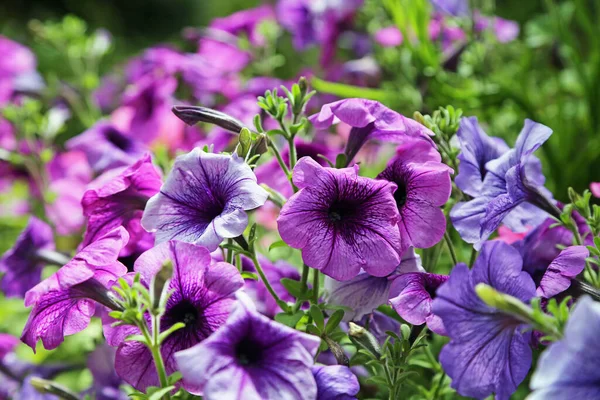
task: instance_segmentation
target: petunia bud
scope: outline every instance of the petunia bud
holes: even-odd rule
[[[234,133],[239,133],[244,126],[242,122],[222,112],[205,107],[193,106],[174,106],[171,111],[180,119],[188,125],[191,126],[201,122],[211,123]]]
[[[377,340],[374,335],[369,332],[364,328],[352,322],[349,322],[349,327],[348,334],[351,340],[354,344],[363,348],[367,350],[371,353],[378,358],[381,357],[381,348]]]

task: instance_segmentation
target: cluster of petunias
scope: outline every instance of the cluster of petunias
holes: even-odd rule
[[[123,76],[109,75],[93,97],[108,118],[91,122],[84,131],[59,145],[20,139],[17,126],[0,119],[0,139],[9,155],[22,155],[22,166],[0,160],[4,180],[25,180],[39,206],[14,210],[31,216],[11,248],[0,258],[0,287],[5,297],[22,298],[29,312],[19,340],[34,351],[71,347],[66,337],[86,331],[94,343],[86,348],[93,383],[80,394],[100,399],[170,398],[320,400],[370,398],[435,397],[442,393],[473,397],[507,399],[523,384],[530,387],[532,399],[599,398],[600,361],[594,346],[594,327],[600,327],[598,256],[600,209],[589,207],[590,194],[570,193],[572,204],[559,204],[545,185],[541,160],[534,154],[552,134],[551,128],[527,119],[512,148],[501,138],[488,136],[475,117],[464,117],[450,106],[434,116],[408,118],[379,102],[361,98],[333,99],[310,91],[304,77],[293,85],[268,76],[245,76],[258,53],[272,39],[267,28],[278,21],[288,32],[297,51],[318,46],[322,71],[336,73],[336,47],[352,29],[353,17],[362,2],[279,0],[277,7],[263,6],[214,20],[206,31],[185,33],[200,44],[198,53],[184,53],[165,47],[153,48],[128,63]],[[0,333],[1,398],[33,398],[37,389],[45,397],[77,398],[77,394],[51,381],[64,371],[87,368],[77,364],[37,365],[18,359],[18,337]],[[0,62],[0,103],[20,104],[27,95],[20,84],[40,82],[31,51],[1,37],[0,48],[13,55],[13,63]],[[467,36],[451,19],[469,14],[467,2],[430,1],[436,11],[427,32],[445,53],[455,54]],[[518,31],[510,22],[473,13],[474,33],[491,29],[500,43],[512,40]],[[393,26],[376,32],[373,41],[384,47],[397,46],[407,39]],[[370,73],[354,70],[335,79],[359,85]],[[193,93],[192,99],[176,100],[182,85]],[[535,349],[544,349],[530,381]],[[41,162],[42,149],[57,152],[49,162]],[[284,87],[285,98],[272,89]]]

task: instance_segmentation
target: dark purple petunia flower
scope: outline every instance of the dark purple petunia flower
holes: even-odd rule
[[[161,244],[142,254],[135,262],[134,270],[141,275],[142,284],[149,285],[152,279],[169,259],[173,265],[173,274],[168,289],[173,292],[167,303],[165,313],[161,319],[161,331],[166,330],[176,323],[182,322],[187,325],[173,333],[163,342],[161,349],[167,373],[171,374],[177,370],[173,355],[178,351],[189,348],[204,340],[216,331],[225,321],[235,300],[235,292],[243,286],[243,279],[235,267],[224,262],[212,263],[209,251],[206,248],[179,241],[170,241]],[[143,343],[123,340],[129,335],[141,334],[136,327],[128,326],[112,328],[110,322],[104,326],[108,344],[118,347],[115,365],[116,372],[128,383],[139,390],[144,390],[149,386],[158,386],[159,380],[150,351]],[[150,318],[147,314],[148,323]]]
[[[42,270],[46,264],[43,258],[38,256],[48,250],[54,250],[54,245],[53,232],[49,225],[33,216],[31,216],[27,226],[20,234],[14,246],[5,253],[0,260],[0,272],[4,273],[1,283],[1,288],[4,294],[8,297],[24,297],[26,292],[40,282]]]
[[[255,311],[249,301],[240,299],[237,306],[223,326],[203,342],[187,350],[178,352],[175,356],[179,370],[183,375],[184,383],[198,388],[192,394],[201,394],[205,400],[212,400],[241,397],[253,400],[265,399],[300,400],[316,399],[317,386],[311,370],[320,341],[318,337],[300,332],[273,321]]]
[[[236,155],[212,154],[197,148],[187,154],[177,157],[172,170],[168,176],[159,193],[152,197],[148,202],[141,221],[143,227],[150,232],[156,232],[157,243],[173,239],[204,246],[213,252],[225,238],[233,238],[242,234],[248,223],[247,211],[261,206],[267,201],[268,193],[256,183],[256,176],[244,160]]]
[[[457,203],[451,211],[450,216],[455,227],[466,242],[473,243],[475,248],[479,249],[483,243],[499,226],[503,222],[514,231],[519,232],[540,224],[546,216],[546,212],[556,214],[556,207],[551,199],[551,194],[543,186],[545,179],[541,171],[541,162],[533,154],[550,136],[552,132],[550,128],[526,119],[524,127],[517,139],[515,147],[493,160],[489,161],[484,165],[487,171],[483,180],[482,189],[478,196],[467,202]]]
[[[561,400],[565,399],[594,400],[600,398],[600,364],[597,344],[600,327],[600,304],[594,301],[589,296],[584,296],[576,304],[567,323],[563,339],[550,345],[539,359],[537,368],[532,377],[530,385],[534,392],[527,397],[531,400]]]
[[[559,255],[552,261],[546,270],[541,280],[537,289],[537,295],[544,298],[550,298],[563,292],[571,286],[571,281],[584,270],[587,256],[589,256],[589,250],[584,246],[571,246],[561,251]]]
[[[357,98],[353,98],[338,101],[324,105],[318,114],[312,115],[309,119],[316,129],[325,129],[340,121],[346,123],[352,127],[345,151],[348,164],[350,163],[364,144],[373,139],[398,143],[421,140],[431,142],[430,136],[435,135],[431,131],[416,121],[403,116],[375,101]]]
[[[447,281],[448,276],[422,272],[411,273],[403,274],[394,279],[391,285],[389,299],[390,304],[401,317],[408,322],[414,325],[421,325],[425,323],[430,330],[441,335],[446,335],[446,333],[441,318],[432,312],[432,303],[436,295],[436,291],[443,283]]]
[[[158,169],[153,165],[149,154],[146,154],[133,165],[116,175],[110,171],[101,176],[90,186],[97,186],[86,191],[81,201],[85,217],[87,218],[87,229],[84,236],[82,246],[88,245],[103,235],[119,226],[125,227],[130,235],[130,243],[121,251],[121,256],[127,256],[147,250],[154,244],[154,236],[143,229],[140,222],[147,202],[150,198],[159,192],[162,182]]]
[[[304,156],[293,170],[293,181],[300,190],[289,199],[282,209],[278,220],[278,230],[283,240],[291,247],[301,249],[304,262],[309,266],[316,269],[337,280],[348,280],[356,276],[361,269],[373,276],[388,276],[400,263],[400,256],[397,251],[400,247],[400,239],[397,227],[398,213],[393,194],[396,188],[394,184],[381,180],[376,180],[358,176],[358,167],[341,169],[325,168],[310,158]]]
[[[69,150],[79,150],[86,154],[89,163],[93,170],[100,173],[112,168],[127,166],[131,165],[140,157],[144,154],[146,150],[144,146],[136,140],[122,132],[109,122],[102,121],[97,123],[86,131],[79,135],[69,140],[66,145]]]
[[[487,162],[496,159],[509,150],[509,148],[501,138],[489,137],[480,126],[476,117],[463,117],[460,121],[460,125],[456,135],[460,143],[461,152],[458,156],[460,163],[459,172],[455,179],[458,188],[468,195],[475,197],[480,195],[483,187],[483,181],[487,173],[485,166]]]
[[[411,246],[419,248],[428,248],[440,241],[446,230],[446,218],[440,207],[446,203],[450,196],[452,188],[452,184],[450,175],[454,171],[441,162],[441,157],[438,152],[428,153],[432,148],[430,144],[423,141],[418,141],[402,147],[400,152],[389,163],[385,170],[378,175],[376,179],[382,179],[397,184],[397,189],[394,194],[400,217],[398,224],[401,242],[399,251],[403,252]],[[432,154],[431,158],[425,158],[427,154]]]
[[[360,386],[357,378],[348,367],[340,365],[320,366],[312,366],[312,372],[317,385],[317,395],[316,400],[354,400],[360,389]]]
[[[391,275],[382,277],[372,276],[363,271],[353,278],[347,281],[340,282],[328,277],[325,278],[325,288],[328,292],[327,299],[329,304],[347,307],[344,316],[344,321],[359,320],[365,315],[371,313],[379,306],[384,304],[388,301],[390,290],[394,276],[416,272],[425,272],[421,265],[421,259],[419,255],[415,253],[413,248],[409,248],[403,254],[401,258],[401,262]]]
[[[475,292],[475,285],[482,283],[489,285],[498,291],[515,297],[522,301],[526,302],[535,296],[535,284],[529,275],[522,270],[522,259],[516,250],[503,242],[496,241],[485,243],[472,271],[464,264],[458,264],[452,271],[448,280],[437,290],[432,309],[435,315],[441,318],[450,340],[440,353],[440,361],[445,371],[452,379],[452,386],[460,395],[484,399],[494,392],[497,399],[508,399],[526,376],[532,361],[532,352],[530,346],[531,332],[524,331],[524,325],[517,319],[486,305]]]
[[[28,291],[25,297],[25,305],[33,308],[20,339],[35,351],[36,343],[40,338],[45,348],[50,349],[56,348],[64,341],[64,336],[74,334],[86,328],[96,308],[96,302],[109,306],[110,302],[107,295],[108,289],[115,280],[127,272],[127,268],[117,260],[120,251],[127,243],[129,236],[127,232],[123,227],[119,227],[100,238],[77,253],[73,259],[54,274]]]

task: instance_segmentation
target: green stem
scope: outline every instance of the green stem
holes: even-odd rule
[[[439,394],[439,393],[443,387],[444,382],[447,376],[445,373],[443,373],[440,378],[433,393],[432,400],[436,400],[438,398]]]
[[[473,248],[471,254],[469,262],[469,267],[471,268],[473,265],[477,257],[478,252],[477,251],[475,248]]]
[[[286,304],[283,300],[280,299],[280,298],[272,287],[261,266],[256,254],[256,252],[252,252],[251,257],[255,267],[265,286],[278,305]]]
[[[294,139],[291,135],[288,139],[289,155],[290,169],[293,170],[296,164],[297,160],[297,153],[294,141]]]
[[[302,292],[303,294],[307,292],[308,288],[308,278],[310,267],[309,267],[305,264],[303,264],[303,266],[301,278],[301,286]],[[293,311],[295,312],[299,310],[302,303],[302,301],[298,299],[297,299],[295,305],[294,303]]]
[[[452,260],[454,265],[458,264],[458,261],[454,247],[450,237],[447,231],[445,232],[444,233],[444,238],[446,242]]]
[[[230,264],[234,263],[233,262],[233,255],[234,251],[230,248],[225,251],[227,251],[226,256],[226,262]],[[228,245],[232,245],[233,244],[233,240],[232,239],[228,239],[227,241]]]
[[[319,287],[320,283],[319,274],[319,270],[314,269],[313,272],[313,300],[314,304],[318,304],[319,296]]]
[[[149,349],[152,355],[159,379],[161,387],[164,388],[168,387],[168,380],[163,358],[160,350],[160,346],[158,338],[159,334],[160,324],[158,316],[152,315],[152,334],[149,332],[148,327],[144,320],[138,321],[138,326],[148,344]],[[165,400],[170,400],[171,396],[168,392],[164,397]]]

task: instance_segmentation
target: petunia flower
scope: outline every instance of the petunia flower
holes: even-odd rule
[[[140,274],[142,283],[149,286],[152,279],[167,261],[171,260],[173,267],[173,273],[168,289],[173,292],[167,303],[165,313],[161,319],[161,332],[180,322],[185,323],[185,327],[174,332],[162,343],[161,350],[167,373],[171,374],[177,370],[173,355],[178,351],[190,348],[213,334],[225,321],[235,300],[235,292],[243,286],[243,279],[235,267],[224,262],[212,263],[209,251],[205,248],[191,244],[177,241],[170,241],[161,244],[143,253],[135,262],[134,271]],[[119,346],[116,354],[115,369],[120,377],[138,390],[144,390],[149,386],[158,386],[159,380],[154,364],[152,355],[146,345],[140,342],[123,340],[128,336],[140,333],[138,328],[129,326],[112,328],[109,321],[104,326],[107,342],[113,346]],[[146,314],[149,324],[151,318]]]
[[[376,180],[358,176],[358,167],[341,169],[325,168],[310,158],[304,156],[293,170],[293,181],[300,190],[289,199],[282,209],[278,221],[278,230],[283,240],[291,247],[301,249],[304,262],[309,266],[316,269],[337,280],[349,280],[358,274],[361,269],[373,276],[386,276],[393,272],[400,262],[400,256],[397,251],[400,247],[400,236],[397,227],[398,213],[393,195],[396,188],[394,184],[381,180]]]
[[[360,389],[360,386],[357,378],[348,367],[340,365],[320,366],[312,366],[312,372],[317,385],[317,393],[316,400],[354,400]]]
[[[96,308],[96,302],[108,306],[112,304],[107,295],[108,289],[111,283],[127,272],[127,268],[117,260],[120,251],[127,243],[129,236],[125,228],[119,227],[90,244],[77,253],[73,259],[54,274],[28,291],[25,297],[25,306],[29,307],[33,306],[28,320],[23,330],[21,340],[35,350],[37,340],[41,339],[45,348],[50,349],[56,348],[64,340],[64,336],[74,334],[86,328]]]
[[[338,122],[344,122],[352,127],[344,152],[347,158],[347,164],[351,162],[364,144],[373,139],[401,144],[410,141],[424,140],[431,143],[429,136],[435,135],[431,131],[416,121],[408,118],[384,106],[376,101],[357,98],[353,98],[338,101],[324,105],[318,114],[312,115],[309,119],[316,129],[325,129]]]
[[[71,150],[79,150],[86,154],[89,164],[95,172],[100,173],[112,168],[127,166],[131,165],[140,157],[145,153],[145,146],[135,139],[128,136],[122,132],[109,122],[102,121],[97,123],[86,131],[66,142],[66,147]]]
[[[469,2],[466,0],[430,0],[431,3],[436,11],[444,13],[449,15],[456,16],[464,16],[468,15],[469,11]]]
[[[503,222],[514,231],[519,232],[538,225],[547,217],[546,212],[556,215],[558,210],[551,198],[551,193],[543,187],[545,179],[541,171],[541,163],[533,154],[550,136],[552,132],[550,128],[526,119],[524,127],[517,139],[515,148],[504,153],[499,157],[485,164],[486,172],[482,185],[481,192],[473,199],[467,202],[457,203],[450,212],[452,222],[465,241],[473,243],[475,248],[479,249],[483,243],[498,227]]]
[[[441,318],[432,312],[432,303],[436,296],[436,291],[443,283],[447,281],[448,276],[421,272],[403,274],[394,279],[391,285],[389,297],[389,302],[396,312],[406,321],[414,325],[421,325],[425,323],[430,330],[441,335],[446,335],[446,333]]]
[[[275,12],[272,6],[266,4],[261,6],[236,12],[225,17],[213,19],[209,26],[210,28],[224,31],[236,36],[245,35],[253,46],[261,46],[265,44],[265,39],[261,33],[260,28],[261,24],[267,21],[275,21]]]
[[[255,311],[250,302],[241,300],[225,324],[207,339],[192,348],[175,354],[178,369],[183,375],[184,383],[198,388],[191,393],[201,395],[207,400],[234,398],[257,399],[307,400],[315,399],[317,394],[317,386],[311,370],[320,341],[318,337],[300,332],[273,321]]]
[[[395,26],[390,26],[383,28],[379,29],[374,35],[374,39],[380,46],[385,47],[395,47],[401,45],[403,41],[403,36],[400,30]]]
[[[115,349],[109,346],[105,343],[101,343],[94,351],[90,353],[87,359],[87,366],[90,371],[93,378],[93,382],[92,386],[87,392],[97,400],[127,400],[128,396],[118,388],[124,383],[116,373],[114,368],[115,360]]]
[[[459,172],[455,179],[456,185],[465,193],[474,197],[480,195],[483,185],[483,181],[487,173],[485,166],[487,162],[498,158],[510,149],[503,139],[494,137],[489,137],[481,127],[476,117],[464,117],[460,119],[459,129],[456,134],[460,144],[461,153],[457,156],[460,162]]]
[[[86,191],[81,201],[84,214],[87,219],[87,229],[81,246],[88,245],[107,232],[119,226],[125,227],[130,235],[130,243],[121,251],[121,256],[126,256],[148,250],[154,243],[154,236],[143,229],[140,222],[148,199],[159,192],[162,182],[160,174],[152,163],[150,155],[146,154],[131,166],[116,175],[110,171],[99,177],[89,186],[97,186]]]
[[[432,154],[431,158],[426,158],[431,147],[427,142],[413,142],[407,146],[401,147],[401,151],[392,159],[384,171],[379,174],[376,178],[395,183],[397,187],[394,196],[400,216],[398,226],[401,242],[399,251],[403,252],[411,246],[419,248],[428,248],[440,241],[446,229],[446,219],[440,207],[444,205],[450,197],[452,186],[450,175],[454,171],[441,162],[441,156],[436,152]],[[421,159],[417,158],[421,154]]]
[[[204,246],[213,252],[225,238],[233,238],[242,234],[248,223],[246,211],[254,209],[264,204],[268,196],[267,192],[256,183],[256,176],[244,160],[236,155],[212,154],[197,148],[177,158],[159,193],[152,197],[148,202],[141,221],[143,227],[150,232],[155,232],[157,244],[173,239]]]
[[[533,392],[528,396],[528,400],[558,400],[567,399],[592,400],[600,398],[600,367],[597,342],[600,326],[600,304],[585,296],[578,301],[567,322],[563,339],[550,345],[542,354],[538,362],[537,368],[532,377],[530,385]]]
[[[535,296],[535,284],[529,275],[522,270],[522,260],[517,250],[504,243],[496,241],[484,244],[472,270],[464,264],[459,264],[453,269],[447,282],[440,286],[432,307],[433,313],[441,319],[451,341],[442,350],[439,358],[443,368],[452,379],[452,386],[460,395],[483,399],[495,392],[497,400],[508,399],[526,376],[532,361],[532,352],[530,346],[531,332],[526,330],[521,321],[486,305],[475,292],[475,286],[480,283],[490,285],[498,291],[515,297],[522,301],[526,302]]]
[[[0,259],[0,272],[4,273],[1,282],[1,288],[4,294],[8,297],[24,297],[26,292],[40,282],[42,270],[46,264],[43,258],[38,256],[48,250],[54,250],[54,245],[53,232],[49,225],[33,216],[31,216],[27,226],[20,234],[13,247],[6,252]]]
[[[343,321],[360,320],[364,315],[372,313],[378,306],[386,304],[389,298],[390,288],[395,277],[403,274],[407,274],[415,272],[424,272],[419,255],[415,253],[413,248],[409,248],[402,255],[400,263],[390,276],[379,277],[370,275],[362,270],[355,278],[341,282],[326,276],[324,285],[327,292],[327,300],[328,304],[336,305],[346,307]]]
[[[541,280],[537,289],[537,295],[544,298],[550,298],[563,292],[571,286],[571,281],[583,271],[585,267],[586,259],[589,255],[589,250],[584,246],[570,246],[562,251],[550,264],[546,270]]]

